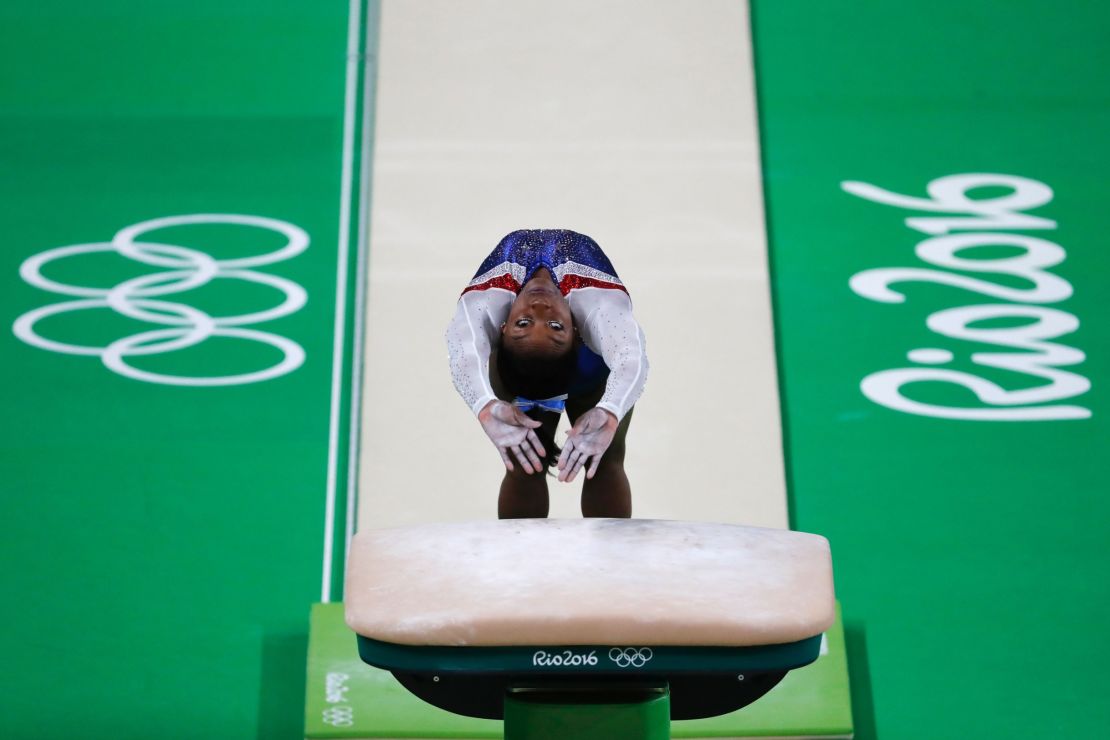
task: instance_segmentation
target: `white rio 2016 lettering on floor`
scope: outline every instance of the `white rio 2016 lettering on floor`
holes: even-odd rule
[[[329,703],[335,704],[345,702],[349,686],[345,684],[350,679],[349,674],[330,672],[326,674],[325,693],[325,700]]]
[[[1055,230],[1056,221],[1021,212],[1050,202],[1054,193],[1046,184],[1027,178],[998,174],[958,174],[933,180],[927,187],[929,198],[906,197],[863,182],[842,182],[844,191],[881,204],[947,215],[906,218],[907,227],[933,236],[916,245],[916,256],[933,266],[966,272],[1017,276],[1030,282],[1032,287],[1018,288],[943,270],[914,267],[875,268],[859,272],[850,279],[850,288],[860,296],[883,303],[904,303],[905,295],[892,288],[893,284],[912,281],[937,283],[1012,302],[964,306],[939,311],[927,317],[926,324],[933,332],[947,337],[1011,348],[1010,352],[974,352],[970,358],[975,364],[1023,373],[1049,381],[1030,388],[1010,391],[991,381],[966,372],[930,367],[888,369],[870,374],[860,382],[865,397],[891,409],[924,416],[977,421],[1035,421],[1089,418],[1092,411],[1082,406],[1052,403],[1084,394],[1091,386],[1087,377],[1058,368],[1078,364],[1086,358],[1083,351],[1048,341],[1075,331],[1080,321],[1068,312],[1043,305],[1063,301],[1073,294],[1070,283],[1046,270],[1065,260],[1065,250],[1051,241],[1001,230]],[[972,391],[985,407],[948,407],[915,401],[902,394],[902,386],[924,382],[956,383]],[[909,351],[907,359],[920,365],[940,365],[952,361],[955,355],[946,349],[920,348]],[[986,246],[1005,246],[1022,250],[1019,255],[988,259],[972,259],[959,256],[962,250]],[[970,190],[987,187],[1005,187],[1011,192],[997,197],[976,199],[967,196]],[[1019,326],[985,327],[974,324],[995,319],[1023,320]]]
[[[346,695],[349,690],[347,683],[350,677],[347,673],[328,672],[325,678],[325,700],[330,706],[322,710],[322,719],[324,723],[336,727],[351,727],[354,723],[354,708],[348,704]]]

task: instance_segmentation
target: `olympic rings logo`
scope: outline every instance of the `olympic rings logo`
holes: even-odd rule
[[[623,648],[613,647],[609,653],[609,657],[618,667],[625,668],[631,667],[638,668],[643,666],[653,658],[653,651],[649,648]]]
[[[290,280],[249,269],[286,260],[303,252],[310,242],[306,232],[293,224],[270,218],[232,214],[194,214],[148,220],[120,229],[110,241],[71,245],[51,249],[26,259],[21,266],[20,275],[27,283],[47,291],[77,298],[28,311],[15,321],[12,331],[25,343],[50,351],[75,355],[99,356],[105,367],[123,376],[146,382],[185,386],[221,386],[260,382],[288,374],[302,365],[306,356],[302,346],[284,337],[242,326],[276,319],[296,312],[308,301],[305,289]],[[163,354],[192,347],[212,337],[227,337],[270,345],[281,351],[283,358],[270,368],[241,374],[206,377],[161,374],[137,368],[127,362],[130,357]],[[287,242],[271,253],[235,259],[217,260],[204,252],[181,246],[138,240],[147,231],[192,224],[230,224],[264,229],[282,234]],[[106,307],[120,315],[165,327],[120,338],[102,347],[66,343],[41,336],[34,328],[41,319],[62,314]],[[215,317],[182,303],[165,300],[161,297],[194,289],[217,279],[236,279],[274,287],[285,295],[281,303],[273,308],[239,315]],[[52,261],[99,252],[110,252],[164,270],[130,279],[107,289],[70,285],[43,277],[42,268]]]
[[[323,710],[322,717],[323,722],[334,727],[349,727],[354,724],[353,713],[353,708],[349,706],[336,706]]]

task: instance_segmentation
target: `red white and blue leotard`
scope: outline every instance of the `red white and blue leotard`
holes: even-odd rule
[[[489,358],[512,304],[526,282],[541,268],[549,270],[568,302],[579,335],[588,349],[600,356],[609,371],[602,400],[597,404],[622,419],[642,393],[648,370],[644,334],[634,318],[629,295],[607,256],[591,238],[569,230],[518,230],[507,235],[483,262],[459,299],[454,317],[446,333],[454,386],[475,415],[495,397],[489,378]]]

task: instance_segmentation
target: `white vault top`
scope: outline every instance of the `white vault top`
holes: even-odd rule
[[[349,556],[346,587],[346,622],[357,634],[396,644],[440,646],[613,645],[751,646],[794,642],[822,633],[834,622],[835,606],[830,551],[825,537],[791,531],[711,523],[630,519],[528,519],[427,525],[362,531],[355,536]]]

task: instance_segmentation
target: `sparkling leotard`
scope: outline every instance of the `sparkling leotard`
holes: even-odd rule
[[[461,295],[446,334],[454,387],[475,414],[496,397],[489,382],[489,356],[515,297],[530,278],[541,268],[549,269],[568,304],[585,347],[600,356],[608,370],[604,395],[598,405],[621,419],[641,395],[648,371],[644,335],[634,317],[628,293],[607,256],[591,238],[568,230],[518,230],[507,235],[487,257]]]

